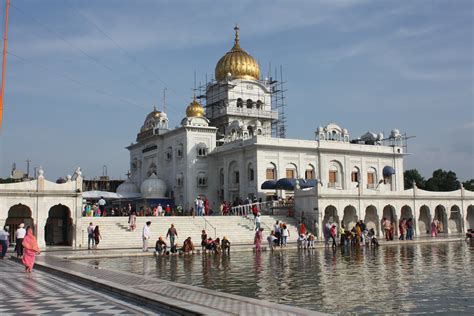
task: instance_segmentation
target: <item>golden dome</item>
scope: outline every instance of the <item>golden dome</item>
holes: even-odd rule
[[[205,110],[203,106],[197,102],[196,98],[194,98],[193,102],[190,103],[186,110],[186,116],[189,117],[203,117],[205,113]]]
[[[153,111],[148,114],[145,120],[147,120],[151,118],[157,118],[161,117],[163,113],[157,110],[155,106]]]
[[[218,62],[215,69],[215,76],[216,80],[220,81],[225,79],[229,72],[233,78],[256,80],[260,79],[260,71],[258,63],[253,57],[240,47],[238,34],[239,28],[237,25],[234,29],[235,31],[235,40],[234,45],[231,50],[224,55]]]

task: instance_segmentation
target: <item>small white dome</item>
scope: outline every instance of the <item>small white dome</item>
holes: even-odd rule
[[[393,129],[391,132],[391,136],[392,138],[396,138],[400,137],[400,131],[397,129]]]
[[[157,177],[154,173],[152,175],[141,184],[140,192],[141,192],[143,198],[165,198],[165,196],[167,189],[166,183],[162,180]]]
[[[323,132],[324,130],[322,126],[319,126],[317,129],[318,132]]]
[[[130,178],[126,178],[128,179],[121,184],[120,184],[117,189],[117,193],[140,193],[140,191],[137,185],[133,182],[132,182]]]
[[[347,129],[345,128],[342,129],[342,134],[344,135],[348,135],[349,133]]]

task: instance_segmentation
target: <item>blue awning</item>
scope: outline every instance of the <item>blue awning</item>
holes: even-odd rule
[[[311,179],[303,180],[304,182],[300,181],[303,179],[299,180],[300,182],[300,187],[303,188],[315,187],[317,183],[317,180],[315,179]]]
[[[274,190],[276,187],[276,183],[278,183],[274,180],[268,180],[264,182],[263,182],[261,186],[261,189],[266,190]]]
[[[383,176],[390,176],[395,174],[395,169],[393,167],[389,166],[385,166],[383,169]]]
[[[294,190],[294,188],[296,184],[296,179],[286,178],[281,178],[283,179],[279,179],[276,183],[276,189],[287,190]]]

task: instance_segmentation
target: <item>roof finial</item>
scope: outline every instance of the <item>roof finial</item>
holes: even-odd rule
[[[235,42],[234,40],[235,46],[239,46],[239,37],[238,33],[240,29],[237,23],[236,24],[234,28],[235,34]]]

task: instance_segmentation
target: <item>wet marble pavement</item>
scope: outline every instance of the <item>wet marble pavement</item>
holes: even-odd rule
[[[119,314],[126,315],[139,315],[152,314],[156,315],[160,313],[155,310],[150,310],[124,302],[120,299],[68,281],[59,277],[40,271],[34,270],[31,274],[25,273],[22,265],[6,258],[0,261],[0,278],[2,285],[0,288],[0,315],[36,315],[40,314],[57,315],[90,315],[94,314],[113,315]]]

